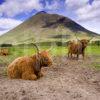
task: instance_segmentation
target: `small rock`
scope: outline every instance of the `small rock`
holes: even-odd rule
[[[7,90],[5,93],[6,94],[8,94]]]
[[[22,95],[25,95],[26,91],[25,93],[25,90],[22,90]]]
[[[70,93],[70,91],[68,90],[65,92]]]

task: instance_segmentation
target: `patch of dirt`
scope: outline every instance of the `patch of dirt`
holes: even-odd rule
[[[82,60],[70,60],[65,57],[66,56],[62,57],[58,56],[53,58],[53,63],[52,67],[48,68],[44,68],[43,70],[45,74],[44,77],[41,78],[35,81],[24,80],[18,79],[13,79],[13,80],[6,78],[8,77],[0,74],[0,100],[100,100],[100,71],[97,71],[90,67],[94,59],[91,57],[86,58],[88,59]],[[4,67],[2,67],[1,66],[0,71],[2,71],[1,69]]]

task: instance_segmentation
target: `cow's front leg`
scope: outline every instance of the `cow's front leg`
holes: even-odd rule
[[[70,57],[72,60],[73,56],[73,55],[74,54],[70,53]]]
[[[22,79],[29,80],[36,80],[37,78],[37,76],[35,74],[27,72],[24,72],[22,75]]]
[[[70,54],[68,51],[68,57],[69,59],[69,54]]]
[[[77,52],[77,61],[79,58],[79,54]]]

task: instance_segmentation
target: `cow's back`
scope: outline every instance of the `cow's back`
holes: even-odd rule
[[[21,78],[21,74],[26,70],[29,69],[31,68],[28,68],[32,66],[32,62],[33,62],[31,58],[29,57],[20,57],[16,59],[8,66],[7,72],[9,77],[12,78]]]
[[[81,52],[82,50],[82,44],[81,43],[77,43],[73,42],[68,45],[68,49],[69,53],[75,54],[79,53],[79,54],[83,52]]]

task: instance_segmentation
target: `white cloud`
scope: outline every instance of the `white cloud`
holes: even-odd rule
[[[56,1],[54,0],[52,2],[52,4],[49,4],[49,2],[46,2],[46,4],[45,9],[52,10],[56,10],[60,8],[60,3],[59,2],[61,1],[57,0]]]
[[[7,32],[10,30],[2,30],[4,31],[0,30],[0,35],[2,35]]]
[[[100,24],[99,22],[91,21],[93,22],[81,22],[80,24],[84,27],[89,30],[97,33],[100,34],[100,26],[99,28]]]
[[[95,20],[99,20],[100,18],[100,1],[98,0],[94,0],[94,1],[91,6],[89,3],[89,0],[67,0],[65,1],[66,5],[66,8],[70,10],[71,11],[73,11],[76,15],[77,20],[84,21]]]
[[[78,20],[84,21],[95,20],[95,21],[100,20],[100,1],[94,1],[92,5],[85,5],[84,7],[80,8],[76,11],[77,17],[78,15]]]
[[[68,8],[74,10],[79,8],[87,4],[88,0],[66,0],[65,3]]]
[[[9,29],[20,24],[22,21],[9,18],[0,18],[0,28],[1,28]]]
[[[46,1],[46,5],[44,8],[43,6],[40,2],[40,0],[5,0],[5,2],[1,5],[0,6],[0,16],[4,15],[8,16],[8,18],[0,18],[0,28],[2,29],[6,29],[4,30],[0,30],[0,33],[4,33],[4,32],[8,31],[21,23],[21,21],[12,19],[10,18],[9,17],[13,17],[21,13],[26,13],[26,14],[32,11],[33,9],[38,11],[43,10],[49,10],[53,12],[54,11],[55,13],[58,8],[59,10],[61,6],[62,8],[61,1],[64,1],[62,0],[52,0],[52,3],[49,3],[45,0]],[[100,34],[100,27],[99,29],[100,23],[99,24],[100,18],[100,0],[93,0],[95,1],[91,4],[93,5],[89,5],[89,0],[65,0],[66,9],[64,13],[66,15],[69,17],[70,17],[74,20],[80,24],[84,26],[88,29],[90,29],[96,32],[99,32]]]
[[[33,10],[37,10],[38,11],[42,9],[43,8],[39,0],[7,0],[1,5],[0,6],[0,15],[5,15],[9,17],[9,16],[12,17],[17,15],[21,13],[27,13],[32,11]]]
[[[22,21],[9,18],[0,18],[0,35],[12,29],[18,25],[22,23]],[[1,30],[2,29],[4,30]]]
[[[100,1],[98,0],[94,0],[91,6],[89,3],[89,0],[66,0],[65,3],[66,3],[66,7],[67,11],[68,11],[74,14],[76,16],[73,17],[73,21],[74,20],[86,28],[92,31],[96,32],[100,34],[100,27],[99,29],[100,23],[99,24],[100,18]]]
[[[100,26],[99,28],[100,24],[99,21],[100,23],[100,1],[99,0],[95,0],[92,4],[93,5],[90,5],[88,4],[76,10],[75,12],[77,16],[76,21],[80,23],[81,25],[90,30],[96,32],[100,34]]]

